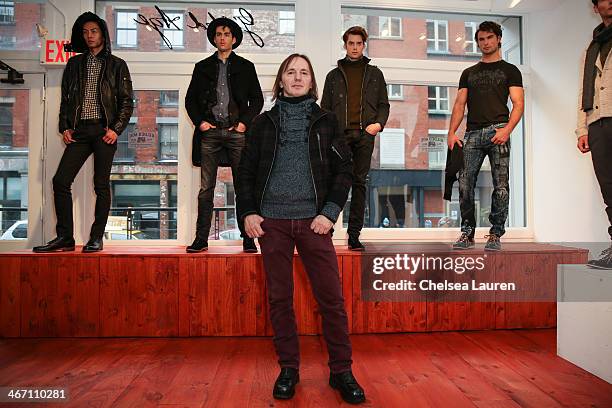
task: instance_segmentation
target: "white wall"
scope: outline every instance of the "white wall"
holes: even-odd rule
[[[593,13],[590,0],[567,0],[555,9],[530,15],[525,39],[529,50],[527,55],[531,69],[532,99],[531,110],[532,122],[531,137],[532,135],[534,226],[535,238],[539,241],[604,241],[608,239],[607,232],[608,221],[605,215],[603,202],[594,174],[590,154],[584,155],[577,150],[574,132],[576,125],[576,112],[579,75],[579,59],[588,42],[594,27],[602,21]]]

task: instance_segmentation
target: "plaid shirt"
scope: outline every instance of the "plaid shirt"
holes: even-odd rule
[[[99,83],[102,66],[102,60],[90,52],[87,54],[87,73],[84,97],[83,106],[81,114],[81,120],[94,119],[101,119],[103,118],[101,105],[99,96]]]

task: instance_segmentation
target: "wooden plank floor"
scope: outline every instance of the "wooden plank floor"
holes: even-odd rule
[[[70,394],[70,402],[54,406],[70,407],[332,407],[344,405],[338,394],[327,385],[326,353],[323,339],[317,335],[300,337],[302,355],[301,380],[293,401],[280,402],[271,398],[271,388],[278,371],[270,338],[237,337],[118,339],[0,339],[0,386],[66,387]],[[612,385],[555,356],[556,330],[508,330],[504,331],[454,332],[404,334],[353,335],[354,361],[353,371],[366,390],[367,401],[363,406],[378,407],[599,407],[612,408]],[[38,403],[30,406],[53,406]]]

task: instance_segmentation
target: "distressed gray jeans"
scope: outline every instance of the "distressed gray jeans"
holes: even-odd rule
[[[495,135],[496,129],[505,127],[507,123],[501,123],[481,129],[466,132],[463,145],[464,165],[459,175],[459,198],[462,222],[461,227],[462,232],[473,238],[476,227],[476,221],[474,191],[479,173],[485,157],[488,156],[491,167],[491,172],[493,184],[492,201],[489,219],[491,225],[490,233],[502,237],[505,232],[505,224],[508,216],[509,200],[509,173],[510,151],[510,139],[504,145],[497,145],[490,141]]]

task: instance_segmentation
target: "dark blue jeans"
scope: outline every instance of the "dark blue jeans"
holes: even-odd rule
[[[473,238],[476,227],[476,219],[474,199],[474,192],[479,172],[485,157],[489,156],[493,185],[492,201],[489,219],[491,224],[490,233],[502,237],[505,232],[505,224],[508,216],[509,200],[509,178],[510,140],[503,145],[497,145],[491,142],[491,138],[495,136],[495,129],[504,127],[506,123],[502,123],[477,130],[466,132],[463,145],[464,161],[464,166],[459,175],[459,197],[462,221],[460,230]]]

